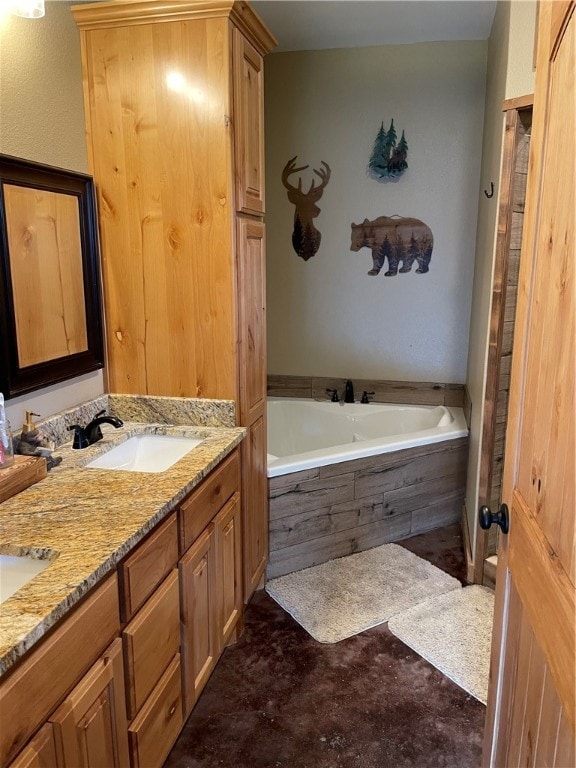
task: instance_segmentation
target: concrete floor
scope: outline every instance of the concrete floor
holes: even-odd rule
[[[485,707],[389,633],[386,623],[336,644],[327,645],[316,642],[262,590],[256,594],[245,612],[245,631],[239,642],[225,651],[169,757],[164,768],[438,768],[476,768],[480,763]],[[464,582],[465,563],[458,524],[397,542]]]

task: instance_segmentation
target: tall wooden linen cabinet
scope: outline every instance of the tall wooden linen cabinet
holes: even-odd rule
[[[247,601],[263,576],[268,553],[268,515],[266,469],[266,366],[263,127],[263,57],[277,42],[247,3],[228,0],[122,0],[73,7],[81,38],[85,109],[90,167],[97,187],[104,288],[108,388],[110,392],[234,399],[239,423],[250,431],[242,446],[242,479],[244,594]]]

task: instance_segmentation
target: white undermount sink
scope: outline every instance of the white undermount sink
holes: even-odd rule
[[[116,446],[97,458],[86,464],[86,468],[121,470],[126,471],[159,473],[169,468],[194,448],[204,441],[201,438],[152,434],[143,434],[135,436]]]
[[[0,603],[5,601],[31,580],[39,573],[49,566],[52,560],[48,559],[42,559],[26,556],[17,556],[0,554]]]

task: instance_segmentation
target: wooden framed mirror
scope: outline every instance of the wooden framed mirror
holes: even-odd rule
[[[91,176],[44,165],[0,154],[0,354],[0,390],[9,398],[101,368],[104,364],[101,300],[101,289],[94,187]]]

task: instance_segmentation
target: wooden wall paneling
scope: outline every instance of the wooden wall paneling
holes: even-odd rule
[[[270,560],[268,575],[273,577],[365,549],[448,524],[459,520],[465,493],[468,440],[464,439],[359,459],[270,479],[269,484],[270,510]]]
[[[411,532],[411,514],[404,514],[367,524],[355,529],[353,533],[349,531],[339,531],[334,534],[297,545],[284,548],[276,552],[268,567],[268,577],[271,578],[322,563],[328,560],[348,555],[393,541],[408,537]]]
[[[377,402],[428,405],[442,405],[458,407],[464,407],[464,384],[412,382],[357,379],[353,379],[355,398],[359,402],[363,391],[374,391],[374,395],[370,397],[371,401]],[[337,389],[338,395],[342,397],[346,379],[330,377],[314,377],[268,374],[268,395],[278,397],[297,397],[324,400],[329,399],[326,389]]]
[[[446,452],[451,453],[457,463],[462,461],[462,455],[466,455],[468,448],[468,437],[415,447],[396,452],[387,453],[376,456],[371,456],[331,465],[324,466],[318,468],[318,476],[324,478],[339,476],[343,473],[350,472],[360,472],[365,471],[369,474],[374,468],[378,472],[383,472],[387,469],[392,469],[400,465],[412,465],[417,460],[422,458],[425,464],[425,457]],[[270,481],[274,483],[281,478],[275,478]]]
[[[300,376],[295,376],[272,374],[268,374],[267,379],[267,396],[275,397],[312,398],[312,377]]]

